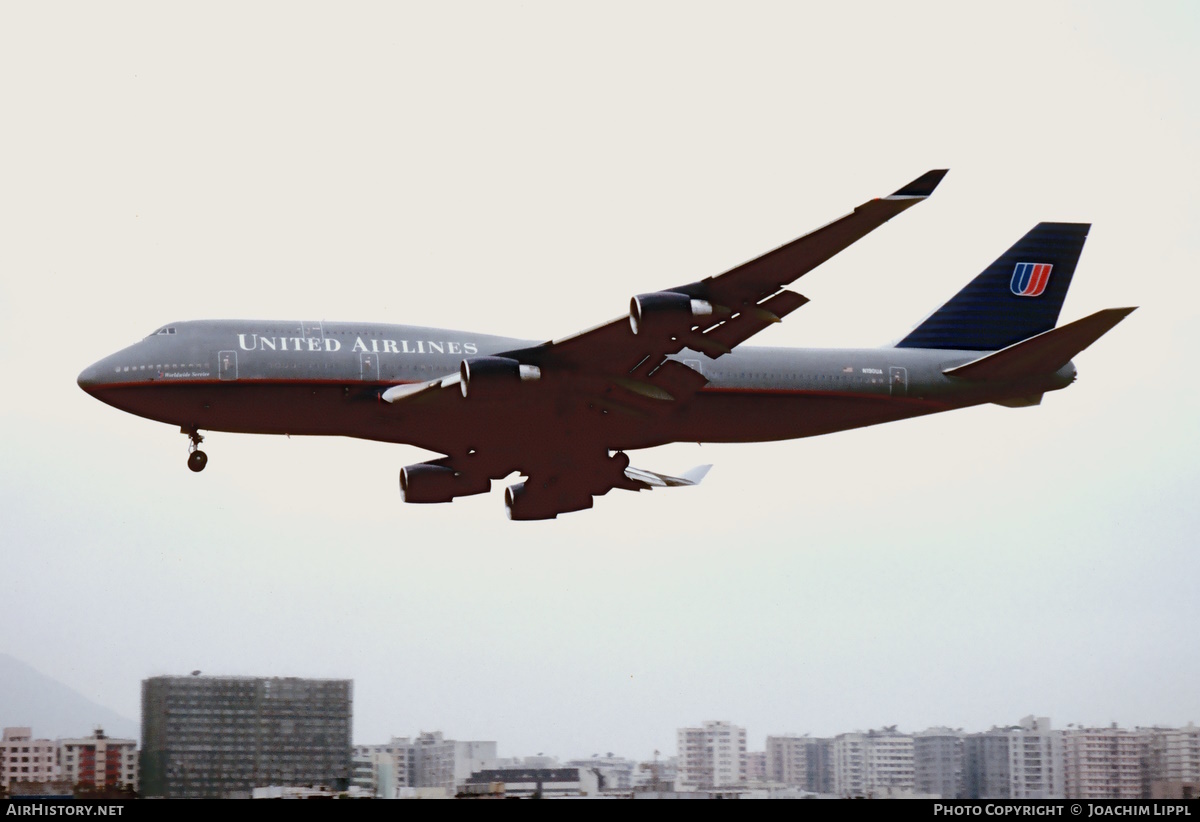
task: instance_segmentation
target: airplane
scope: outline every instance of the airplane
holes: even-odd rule
[[[786,286],[932,193],[947,171],[932,169],[890,195],[863,203],[848,215],[720,275],[631,298],[629,313],[583,332],[546,342],[424,327],[360,322],[209,320],[172,323],[83,370],[77,382],[87,393],[121,410],[177,426],[190,438],[188,468],[199,473],[207,464],[200,430],[262,434],[337,435],[414,445],[445,456],[400,470],[401,497],[409,503],[438,503],[490,491],[492,482],[517,473],[526,477],[505,491],[506,513],[513,520],[542,520],[593,507],[594,498],[614,489],[640,490],[697,485],[711,466],[700,466],[678,477],[630,467],[627,451],[676,442],[762,442],[808,437],[987,403],[1016,407],[1038,405],[1046,392],[1064,388],[1077,378],[1073,358],[1136,309],[1113,308],[1055,327],[1091,224],[1040,222],[906,336],[891,346],[863,349],[751,348],[741,344],[809,302]]]

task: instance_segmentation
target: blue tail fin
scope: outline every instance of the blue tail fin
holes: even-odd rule
[[[995,351],[1054,328],[1091,224],[1061,223],[1039,223],[956,295],[898,343],[896,347]]]

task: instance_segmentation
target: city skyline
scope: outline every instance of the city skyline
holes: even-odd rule
[[[49,740],[35,736],[30,727],[5,727],[0,752],[0,790],[18,782],[52,782],[81,789],[128,789],[149,797],[209,796],[230,798],[286,786],[326,784],[386,799],[481,792],[463,785],[508,782],[508,794],[530,794],[545,780],[555,782],[554,793],[594,795],[599,791],[682,791],[745,790],[748,798],[806,794],[825,797],[882,796],[1013,799],[1190,797],[1200,785],[1200,728],[1193,723],[1183,728],[1054,728],[1051,718],[1031,716],[978,733],[939,727],[911,733],[891,726],[821,738],[793,735],[767,736],[765,751],[747,750],[745,728],[723,719],[677,729],[677,755],[640,762],[607,752],[564,762],[553,756],[501,757],[495,741],[449,740],[439,730],[365,746],[349,742],[352,682],[281,677],[186,676],[153,678],[142,682],[143,714],[148,726],[139,758],[136,740],[115,739],[99,730],[89,737]]]
[[[891,725],[845,727],[823,734],[802,730],[771,728],[762,733],[762,746],[745,743],[749,752],[768,750],[770,738],[796,738],[831,739],[840,735],[869,733],[889,729],[904,734],[915,735],[934,730],[947,730],[969,735],[1002,729],[1019,727],[1021,721],[1014,717],[1007,722],[1002,719],[984,727],[963,728],[935,722],[920,728]],[[500,758],[547,756],[563,761],[601,755],[627,756],[638,761],[650,761],[654,756],[643,756],[634,752],[624,752],[608,747],[585,753],[581,751],[505,750],[503,740],[492,740],[503,754]],[[1064,722],[1055,724],[1055,731],[1119,728],[1134,730],[1161,729],[1176,729],[1194,726],[1194,719],[1177,725],[1156,725],[1115,719],[1102,723]],[[390,739],[414,737],[433,732],[442,735],[441,729],[405,727],[361,738],[357,734],[352,737],[352,746],[378,746]],[[189,675],[180,674],[164,675],[158,679],[185,680],[193,678],[213,680],[243,680],[249,682],[266,679],[283,680],[298,678],[285,675],[269,674],[227,674],[195,672]],[[23,715],[19,708],[13,708],[10,700],[9,704],[0,704],[0,727],[31,727],[39,740],[38,726],[28,721],[17,722]],[[101,723],[92,723],[87,729],[80,728],[76,734],[52,735],[46,738],[70,738],[101,727]],[[730,719],[692,720],[693,725],[729,725]],[[683,731],[695,732],[701,729],[678,724],[672,734],[677,745]],[[483,739],[467,730],[452,735],[464,739]],[[672,755],[670,747],[663,745],[655,748],[664,759]],[[50,687],[62,684],[47,680]],[[731,723],[745,730],[734,718]],[[353,683],[354,677],[342,677]],[[746,740],[753,738],[746,730]],[[136,727],[138,721],[130,720]]]
[[[1200,718],[1200,660],[1185,640],[1199,620],[1199,389],[1189,358],[1200,345],[1199,223],[1200,7],[1184,4],[1020,3],[984,8],[946,2],[817,8],[791,3],[564,5],[212,5],[204,14],[130,2],[0,7],[0,57],[8,118],[0,272],[2,405],[0,649],[123,716],[138,717],[138,681],[191,672],[354,679],[356,741],[437,728],[453,739],[495,739],[507,751],[578,756],[611,749],[642,760],[674,740],[677,728],[723,718],[762,734],[944,725],[973,729],[1031,714],[1082,724],[1182,725]],[[552,339],[623,314],[632,295],[721,273],[933,168],[951,169],[935,196],[805,276],[796,289],[811,301],[753,341],[786,347],[882,345],[899,338],[1040,220],[1093,224],[1061,316],[1065,323],[1116,304],[1142,307],[1077,358],[1078,382],[1033,408],[983,407],[807,440],[763,445],[677,444],[630,457],[669,474],[713,463],[701,487],[605,496],[593,510],[547,523],[505,523],[500,491],[439,507],[402,504],[396,474],[430,453],[359,440],[209,434],[204,474],[187,471],[185,435],[98,404],[74,382],[83,367],[170,322],[219,317],[374,320]]]

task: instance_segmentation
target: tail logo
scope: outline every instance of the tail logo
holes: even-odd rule
[[[1036,297],[1041,295],[1047,287],[1053,265],[1043,263],[1017,263],[1012,276],[1010,288],[1014,295],[1028,297]]]

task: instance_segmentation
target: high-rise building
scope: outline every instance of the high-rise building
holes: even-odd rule
[[[766,770],[766,755],[765,751],[760,751],[756,752],[747,752],[746,757],[746,779],[747,783],[762,784],[767,781]]]
[[[1062,732],[1062,742],[1065,796],[1072,799],[1138,799],[1144,795],[1144,763],[1148,756],[1150,737],[1142,732],[1119,728],[1114,724],[1107,728],[1069,728]]]
[[[939,726],[913,735],[914,789],[917,793],[935,795],[948,799],[961,797],[963,789],[963,732]]]
[[[497,749],[495,741],[464,741],[446,740],[441,732],[421,732],[413,742],[414,786],[421,788],[444,788],[451,797],[471,774],[496,767],[497,761]]]
[[[790,734],[777,736],[768,736],[766,740],[766,782],[798,788],[815,793],[833,793],[833,781],[830,739]]]
[[[832,738],[811,738],[808,745],[807,759],[808,781],[805,789],[820,794],[829,794],[833,792],[833,767]]]
[[[678,759],[677,790],[686,791],[745,785],[746,779],[746,733],[744,728],[722,721],[708,721],[698,728],[682,728],[677,730]]]
[[[253,787],[308,785],[326,785],[338,789],[348,788],[351,768],[352,681],[348,680],[193,676],[151,678],[142,682],[142,733],[141,782],[143,795],[151,797],[209,797],[248,796]]]
[[[833,792],[841,796],[865,796],[878,795],[883,791],[912,790],[914,782],[913,737],[899,732],[892,727],[879,730],[842,734],[832,739]]]
[[[967,735],[964,739],[964,798],[1029,799],[1065,798],[1062,757],[1062,733],[1052,730],[1049,718],[1027,716],[1017,726],[997,727],[983,733]]]
[[[1165,781],[1191,783],[1200,783],[1200,728],[1193,721],[1186,726],[1178,729],[1162,728],[1147,729],[1150,740],[1150,749],[1148,781]]]
[[[369,792],[375,797],[392,799],[398,798],[400,789],[415,787],[415,750],[412,741],[406,737],[400,738],[394,737],[387,743],[376,745],[355,746],[353,756],[353,784]]]
[[[46,739],[34,740],[31,727],[5,727],[0,742],[0,785],[7,789],[13,781],[26,781],[45,782],[60,779],[60,771],[57,762],[57,743]]]
[[[446,740],[441,732],[422,732],[414,739],[394,737],[386,744],[355,746],[353,753],[353,783],[381,798],[396,798],[405,788],[440,789],[452,797],[472,773],[498,766],[495,741],[466,741]]]
[[[805,736],[790,735],[766,736],[766,779],[770,782],[783,785],[807,788],[808,774],[808,751],[810,738]]]
[[[138,787],[138,755],[136,739],[116,739],[107,737],[102,729],[97,729],[91,737],[72,739],[61,739],[57,741],[59,761],[62,778],[81,788],[128,788],[136,791]]]

